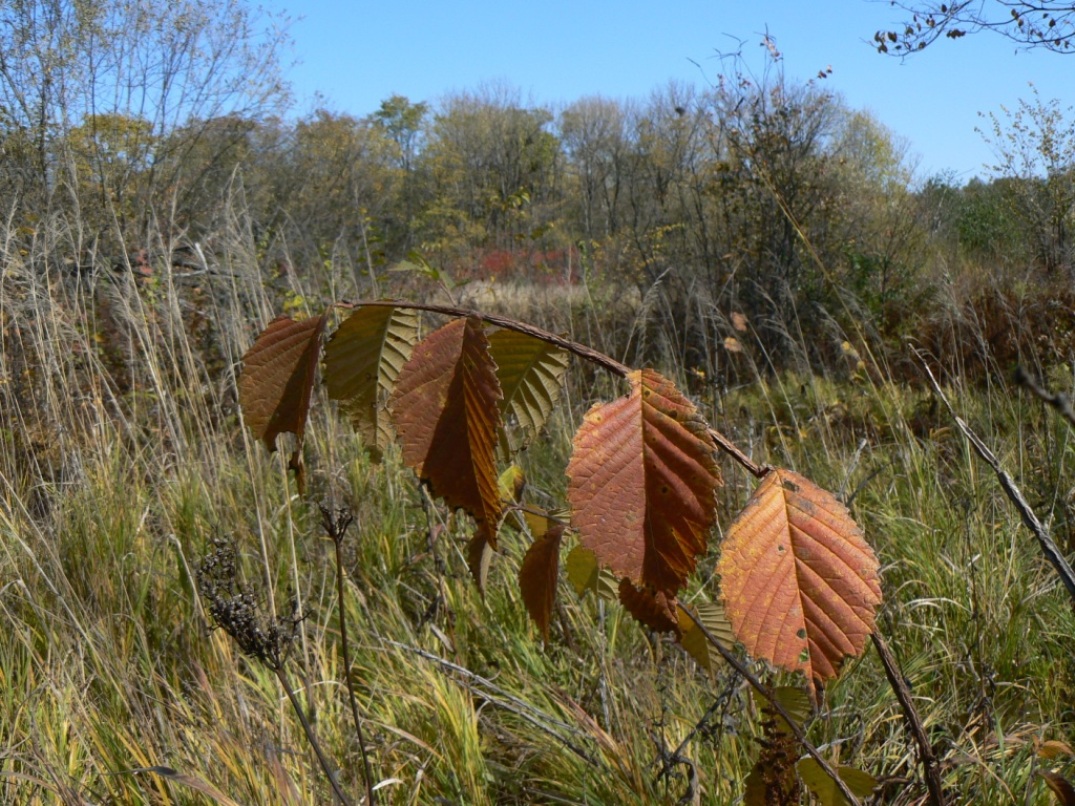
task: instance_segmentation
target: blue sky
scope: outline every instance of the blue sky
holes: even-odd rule
[[[295,20],[290,28],[297,64],[288,70],[299,114],[320,106],[361,117],[376,110],[381,100],[395,93],[434,103],[446,94],[498,82],[518,89],[523,101],[555,107],[587,95],[642,99],[672,79],[705,86],[720,73],[717,51],[736,51],[738,39],[755,66],[762,65],[758,42],[766,28],[783,54],[785,76],[803,82],[831,64],[833,72],[824,85],[842,94],[850,107],[867,109],[909,144],[910,152],[918,157],[918,179],[951,169],[960,182],[987,173],[984,165],[992,162],[990,149],[975,130],[984,123],[978,112],[998,112],[1029,96],[1032,81],[1043,99],[1059,98],[1065,107],[1075,100],[1075,57],[1024,51],[995,35],[981,34],[941,43],[905,62],[876,54],[870,42],[873,32],[900,20],[887,0],[685,0],[639,1],[551,0],[523,3],[516,0],[394,1],[390,0],[262,0],[265,9],[286,11]]]

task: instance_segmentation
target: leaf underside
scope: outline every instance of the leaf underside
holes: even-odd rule
[[[519,584],[524,603],[528,612],[541,631],[544,639],[548,640],[548,629],[555,597],[559,566],[559,550],[564,529],[563,525],[556,524],[541,537],[536,538],[524,556],[519,573]]]
[[[834,782],[813,758],[803,758],[797,762],[796,769],[803,782],[822,806],[843,806],[848,802]],[[868,773],[853,767],[840,765],[835,768],[840,778],[857,798],[864,800],[871,797],[878,784],[878,780]]]
[[[751,655],[785,669],[803,671],[811,688],[814,680],[835,677],[844,656],[859,655],[874,627],[874,616],[881,599],[877,559],[845,507],[832,495],[794,472],[779,469],[769,472],[726,534],[717,568],[726,611],[738,639]]]
[[[618,576],[673,598],[695,567],[697,555],[704,552],[715,515],[715,490],[722,483],[706,424],[689,401],[670,382],[652,370],[630,372],[631,393],[611,403],[596,405],[588,412],[574,439],[572,456],[567,469],[569,480],[568,496],[573,510],[572,523],[579,532],[581,544],[594,552],[600,564],[607,566]]]
[[[560,397],[569,357],[567,352],[539,338],[508,329],[500,329],[489,336],[491,355],[497,367],[497,374],[503,395],[501,410],[504,423],[502,446],[506,459],[513,456],[529,444],[546,424]]]
[[[411,355],[417,338],[419,317],[416,311],[382,306],[366,306],[356,310],[338,327],[325,347],[325,380],[330,399],[338,400],[374,461],[380,461],[384,450],[395,440],[395,432],[387,411],[388,398],[397,381],[402,368]]]
[[[635,586],[628,578],[622,578],[619,583],[619,598],[622,604],[637,621],[657,632],[672,632],[679,638],[680,630],[675,597],[665,593]]]
[[[679,640],[680,644],[696,661],[704,670],[715,672],[723,662],[723,658],[712,648],[706,635],[686,613],[682,605],[677,608],[677,618],[681,634]],[[702,602],[691,606],[695,615],[710,634],[730,648],[735,644],[735,638],[721,602]]]
[[[619,594],[618,587],[619,581],[611,571],[606,568],[601,568],[594,553],[584,546],[577,545],[569,552],[564,562],[565,572],[569,582],[579,597],[590,591],[599,598],[609,601],[617,600]]]
[[[306,424],[319,353],[321,335],[325,322],[324,315],[296,321],[288,317],[279,317],[269,324],[242,358],[243,368],[239,383],[239,399],[245,422],[271,453],[276,451],[276,437],[283,432],[293,433],[301,441]]]
[[[439,328],[416,346],[409,360],[403,366],[389,403],[405,462],[449,507],[465,509],[476,521],[477,531],[469,550],[470,566],[482,590],[490,552],[496,548],[496,533],[502,509],[494,460],[501,394],[481,321],[475,318],[459,318]]]

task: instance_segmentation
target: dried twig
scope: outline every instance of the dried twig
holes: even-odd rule
[[[1075,600],[1075,572],[1049,534],[1046,528],[1037,517],[1010,475],[1002,468],[997,458],[965,421],[957,415],[926,363],[921,361],[935,392],[944,404],[955,421],[957,426],[981,458],[991,466],[1006,494],[1016,507],[1024,523],[1034,536],[1047,560],[1051,563],[1063,582],[1073,600]]]
[[[894,657],[880,634],[876,630],[870,635],[881,660],[890,683],[903,711],[913,738],[918,748],[930,801],[936,806],[944,806],[945,802],[940,774],[939,763],[932,749],[920,718],[914,706],[911,693]]]
[[[1045,403],[1053,408],[1071,425],[1075,428],[1075,411],[1072,407],[1071,399],[1064,393],[1053,393],[1036,383],[1020,365],[1016,370],[1014,379],[1016,384],[1025,388]]]

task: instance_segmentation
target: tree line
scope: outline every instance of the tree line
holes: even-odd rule
[[[22,0],[0,9],[0,196],[16,242],[55,239],[56,257],[85,266],[84,254],[111,255],[152,247],[155,241],[211,243],[238,206],[266,265],[286,258],[290,270],[314,274],[329,262],[355,266],[356,283],[374,288],[387,269],[415,256],[448,277],[573,284],[592,277],[646,290],[660,285],[683,326],[673,336],[682,355],[699,348],[700,330],[715,312],[743,311],[773,358],[810,362],[821,355],[802,355],[803,334],[839,333],[852,319],[893,338],[908,330],[939,274],[955,265],[1026,267],[1053,277],[1069,276],[1073,262],[1070,229],[1075,203],[1071,118],[1054,104],[1035,98],[984,125],[999,160],[985,180],[917,179],[906,144],[869,112],[851,108],[820,76],[801,82],[786,77],[776,50],[758,72],[735,58],[713,86],[669,84],[643,99],[582,98],[558,107],[528,103],[510,86],[485,86],[430,102],[393,95],[365,116],[320,109],[297,118],[287,115],[286,87],[277,58],[283,40],[278,30],[236,0],[210,6],[189,0],[154,8],[134,0]],[[807,351],[825,352],[834,339],[813,338]]]

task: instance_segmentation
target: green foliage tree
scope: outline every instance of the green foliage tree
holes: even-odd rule
[[[467,242],[488,248],[509,250],[537,233],[555,209],[556,192],[562,171],[561,151],[557,138],[547,128],[553,118],[548,109],[523,107],[514,91],[504,87],[488,87],[477,93],[464,93],[448,98],[433,118],[422,154],[422,167],[430,181],[430,203],[423,213],[423,241],[448,258],[461,254]]]
[[[997,161],[990,169],[995,176],[1010,180],[1002,185],[1008,202],[1022,229],[1034,261],[1049,275],[1070,274],[1075,266],[1075,246],[1072,229],[1075,212],[1075,115],[1071,108],[1063,109],[1058,100],[1043,101],[1032,86],[1032,100],[1021,100],[1014,111],[1002,108],[1002,114],[989,113],[990,131],[982,135],[996,155]]]

